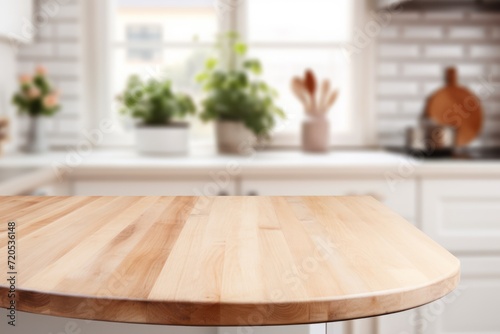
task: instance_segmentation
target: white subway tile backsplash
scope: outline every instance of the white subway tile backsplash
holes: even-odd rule
[[[449,30],[449,37],[455,39],[478,39],[485,38],[486,36],[486,29],[483,27],[466,26],[468,27],[451,27]]]
[[[31,75],[34,71],[36,66],[34,61],[26,61],[22,60],[17,62],[18,68],[18,74],[29,74]]]
[[[442,59],[451,58],[459,58],[464,57],[464,47],[460,45],[429,45],[425,47],[424,52],[425,56],[429,58],[444,58]]]
[[[65,2],[60,8],[59,12],[56,17],[58,18],[71,19],[78,19],[79,17],[80,10],[80,6],[78,2],[71,2],[65,1]]]
[[[54,31],[54,25],[50,22],[49,22],[46,24],[38,27],[37,33],[38,37],[42,38],[43,39],[49,39],[53,37]]]
[[[61,107],[60,113],[65,116],[77,116],[80,114],[81,108],[81,104],[79,100],[73,100],[65,99],[63,98],[60,103]],[[62,89],[62,93],[64,94],[64,86]]]
[[[78,42],[73,42],[67,43],[59,42],[61,43],[57,43],[57,54],[58,56],[69,57],[77,57],[81,54],[80,45]]]
[[[459,77],[478,77],[484,74],[485,65],[479,64],[459,64],[457,65],[456,65]]]
[[[19,55],[22,57],[35,57],[33,58],[42,57],[48,57],[53,56],[54,52],[54,47],[52,43],[46,42],[43,42],[39,43],[29,44],[23,47],[19,50]]]
[[[382,28],[379,34],[380,37],[383,38],[389,39],[393,38],[397,38],[399,35],[399,30],[401,30],[397,27],[391,26],[390,25]]]
[[[76,80],[58,80],[57,83],[63,97],[67,96],[78,97],[82,94],[80,81]]]
[[[491,58],[500,59],[500,46],[496,45],[473,45],[475,46],[471,46],[470,53],[471,57],[476,58]]]
[[[45,62],[45,64],[50,74],[56,76],[78,76],[80,73],[80,63],[76,61],[69,61],[53,60]]]
[[[440,27],[418,26],[413,26],[411,27],[405,27],[403,31],[403,36],[406,38],[430,39],[438,39],[443,37],[444,33],[443,34],[443,29]]]
[[[422,22],[434,21],[432,20],[439,21],[458,21],[464,19],[465,15],[465,13],[464,12],[456,11],[433,11],[431,12],[427,12],[423,14],[423,17],[424,21]]]
[[[381,44],[379,47],[379,57],[399,57],[406,58],[410,57],[411,58],[419,56],[419,45],[413,45],[391,44]]]
[[[57,37],[64,38],[71,38],[75,39],[79,38],[80,34],[80,28],[78,23],[58,23],[55,27],[56,35]]]
[[[423,98],[432,94],[438,90],[438,89],[442,88],[444,84],[443,82],[436,81],[434,82],[427,82],[422,85],[422,89],[423,89],[422,93],[425,94],[421,97]]]
[[[407,100],[402,102],[402,113],[407,114],[409,114],[417,116],[421,114],[424,110],[425,105],[425,101],[423,99],[419,99],[417,100],[413,100],[409,101]]]
[[[492,38],[496,39],[500,39],[500,27],[494,27],[492,30]]]
[[[398,102],[391,100],[379,100],[377,103],[377,109],[379,114],[395,114],[397,113],[399,108],[398,103]]]
[[[500,76],[500,65],[498,64],[494,64],[493,66],[492,64],[488,73],[490,73],[494,76]]]
[[[428,77],[433,77],[440,76],[442,72],[441,65],[437,64],[418,64],[412,63],[414,64],[407,64],[403,65],[403,73],[405,76]]]
[[[378,94],[381,96],[394,96],[409,95],[413,95],[418,94],[418,84],[414,82],[401,81],[393,82],[382,82],[384,81],[378,83],[377,88]]]
[[[396,63],[380,63],[378,66],[378,72],[379,76],[396,76],[398,73],[398,64]]]
[[[492,116],[490,115],[494,115],[496,116],[500,115],[500,102],[485,102],[487,103],[483,103],[483,107],[486,114]]]
[[[489,21],[493,21],[497,23],[500,22],[500,13],[496,12],[472,12],[469,14],[470,19],[483,22],[487,20]]]
[[[405,22],[418,21],[421,19],[422,15],[421,13],[417,12],[407,12],[403,11],[394,15],[392,18],[393,21],[401,22]]]
[[[383,145],[404,145],[405,127],[415,125],[424,108],[427,97],[444,86],[444,68],[448,66],[457,66],[460,83],[477,93],[483,101],[486,120],[500,119],[500,44],[496,41],[500,40],[500,13],[470,13],[463,11],[441,12],[413,13],[406,18],[395,13],[388,35],[380,37],[378,54],[377,99],[376,107],[378,123],[379,143]],[[481,78],[496,82],[496,84],[486,86],[481,82]],[[493,127],[499,132],[500,127],[496,123]]]

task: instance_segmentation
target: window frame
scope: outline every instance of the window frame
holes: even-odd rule
[[[85,113],[84,124],[87,129],[97,129],[101,121],[111,119],[113,114],[113,108],[108,107],[113,103],[111,95],[111,63],[113,49],[117,46],[127,47],[127,43],[113,41],[111,37],[112,27],[112,12],[113,0],[104,1],[100,0],[85,0],[83,14],[84,26],[84,71],[85,109],[93,112]],[[375,123],[373,110],[374,98],[373,90],[374,82],[366,79],[374,77],[374,43],[372,43],[359,54],[351,58],[350,63],[352,76],[351,85],[351,127],[347,133],[331,133],[331,147],[357,147],[370,146],[376,144],[375,131]],[[218,31],[237,31],[241,37],[243,41],[247,42],[247,17],[248,11],[247,0],[215,0],[218,12]],[[300,132],[283,130],[274,132],[272,137],[271,148],[300,148]],[[112,133],[107,135],[104,140],[102,146],[118,147],[123,146],[129,147],[133,145],[134,140],[132,131],[125,133]],[[369,0],[356,0],[354,6],[353,20],[354,27],[360,27],[368,18],[368,14],[372,8]],[[342,47],[341,43],[293,43],[295,47]],[[181,47],[192,46],[195,42],[162,42],[162,48],[169,47]],[[212,42],[197,41],[196,45],[201,47],[212,46]],[[271,43],[250,43],[248,48],[263,46]],[[237,2],[235,6],[227,7],[228,1]],[[364,100],[354,96],[367,96]],[[291,43],[279,43],[288,47]]]

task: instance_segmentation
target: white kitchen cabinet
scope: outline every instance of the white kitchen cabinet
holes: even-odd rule
[[[500,252],[500,179],[448,179],[444,180],[422,180],[422,209],[421,228],[428,235],[450,251],[458,253],[485,253]]]
[[[0,38],[4,38],[13,43],[21,42],[26,43],[31,42],[37,29],[39,29],[33,17],[33,0],[0,0]]]
[[[417,326],[422,334],[500,334],[500,256],[463,256],[459,258],[461,262],[461,281],[459,287],[447,296],[420,309]]]
[[[416,214],[416,181],[409,179],[398,183],[395,187],[384,179],[361,178],[349,179],[339,177],[331,178],[314,178],[302,179],[296,178],[292,179],[288,178],[268,177],[270,178],[243,178],[241,186],[242,191],[242,195],[292,196],[317,196],[340,195],[370,195],[384,203],[389,207],[410,221],[414,221]]]
[[[235,182],[231,180],[223,183],[216,182],[212,179],[200,177],[201,178],[168,178],[164,179],[160,178],[154,180],[142,179],[113,179],[115,180],[82,179],[76,180],[73,184],[72,195],[93,196],[203,196],[226,195],[236,195],[236,187]]]

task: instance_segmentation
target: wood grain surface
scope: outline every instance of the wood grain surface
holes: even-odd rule
[[[85,319],[156,324],[222,326],[297,324],[343,320],[391,313],[426,304],[447,294],[458,285],[460,261],[420,231],[371,197],[0,197],[0,262],[3,274],[7,272],[7,221],[15,221],[17,237],[17,309],[28,312]],[[6,308],[9,304],[6,281],[0,282],[0,306]]]

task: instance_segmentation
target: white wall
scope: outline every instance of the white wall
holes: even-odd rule
[[[0,38],[0,62],[1,66],[0,81],[0,116],[5,116],[9,118],[11,122],[10,131],[10,140],[5,147],[6,151],[11,151],[16,145],[16,137],[14,134],[14,130],[17,125],[15,121],[15,111],[11,103],[11,98],[16,88],[17,83],[16,74],[17,63],[16,62],[16,48],[6,39]]]

